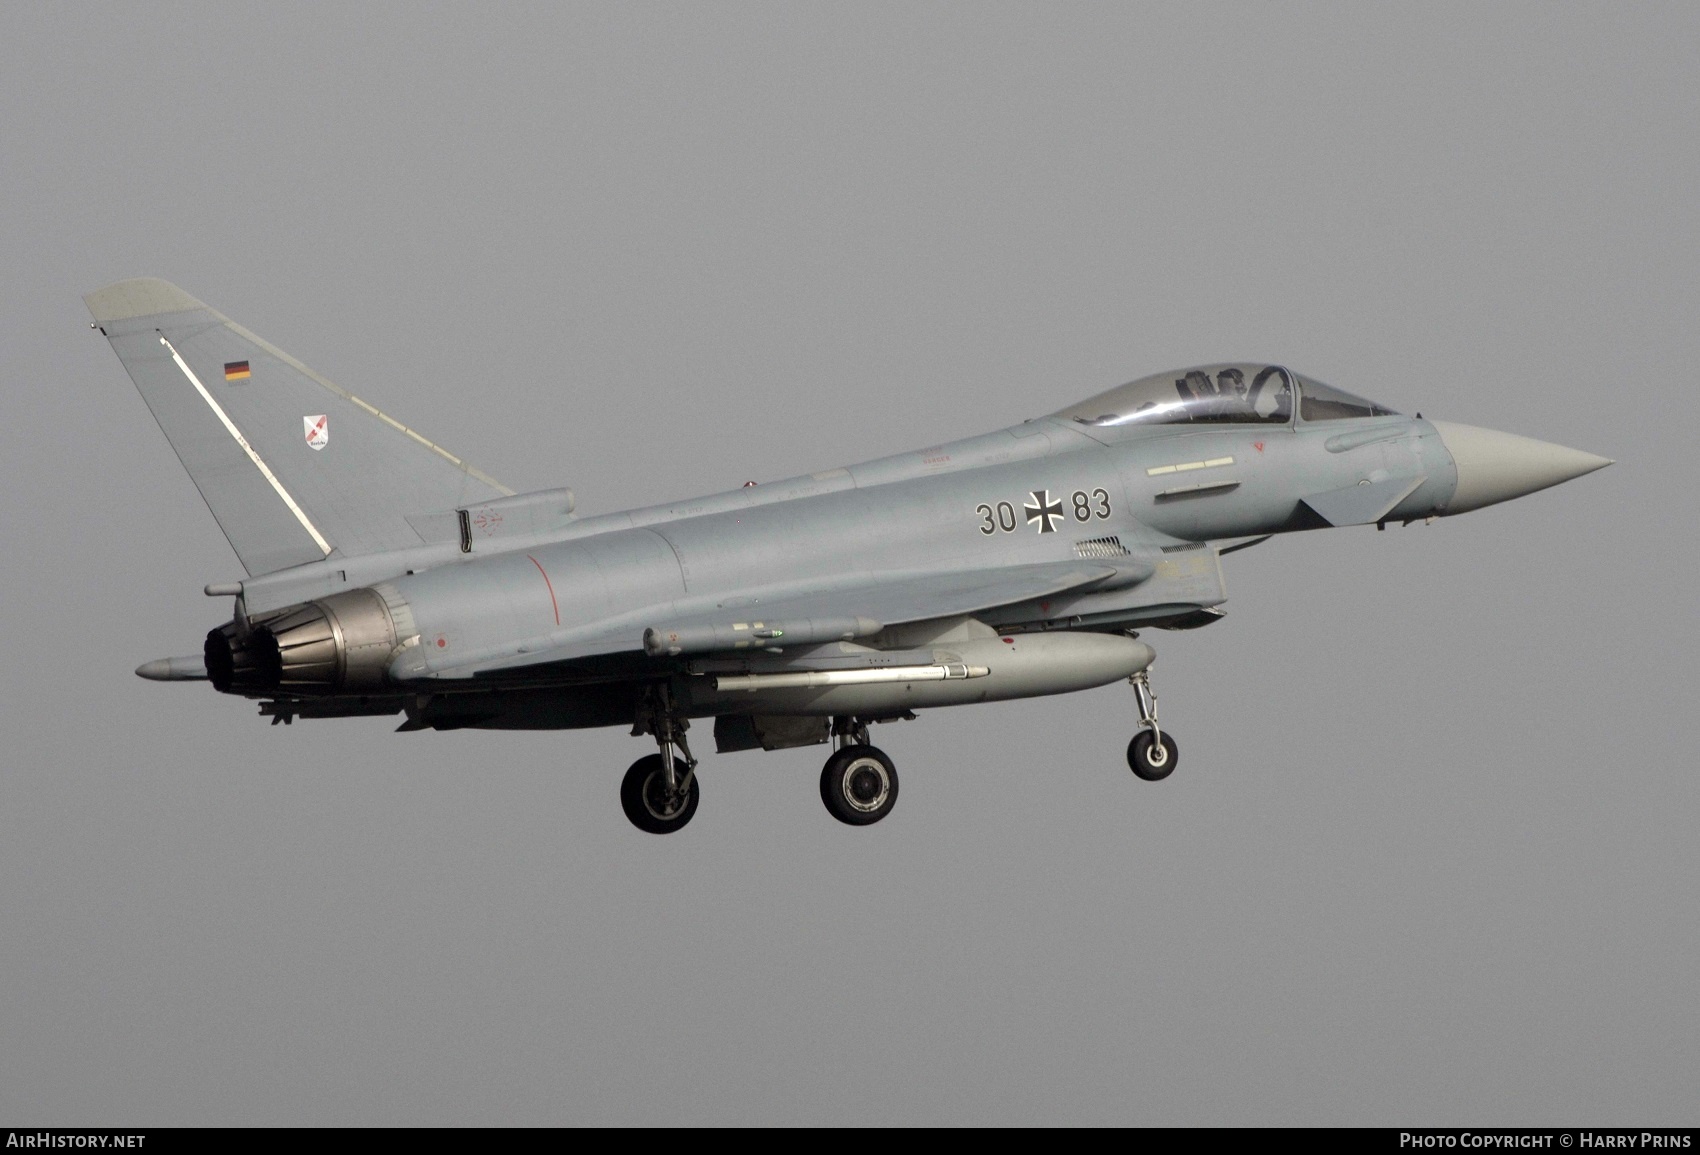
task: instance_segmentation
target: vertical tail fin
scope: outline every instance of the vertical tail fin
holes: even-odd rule
[[[256,575],[324,558],[334,552],[349,556],[404,548],[422,541],[407,519],[511,495],[512,491],[316,373],[287,354],[165,281],[140,277],[89,293],[84,299],[248,573]]]

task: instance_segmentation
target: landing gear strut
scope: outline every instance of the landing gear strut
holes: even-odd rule
[[[675,714],[665,685],[647,697],[634,727],[634,734],[653,733],[660,752],[640,759],[627,770],[621,785],[621,804],[629,820],[641,831],[658,834],[670,833],[685,826],[697,810],[700,792],[695,773],[698,763],[691,754],[685,734],[689,721]]]
[[[894,764],[885,753],[869,744],[866,725],[856,718],[835,718],[832,726],[836,748],[825,764],[821,777],[821,795],[828,812],[840,821],[850,825],[871,825],[890,813],[898,795],[898,779]]]
[[[1151,688],[1147,671],[1142,671],[1128,678],[1134,690],[1142,728],[1132,739],[1127,750],[1127,761],[1133,773],[1142,780],[1157,781],[1169,776],[1178,764],[1178,747],[1173,737],[1162,733],[1158,725],[1155,695]]]

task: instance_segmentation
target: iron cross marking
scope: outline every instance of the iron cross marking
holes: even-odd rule
[[[1024,505],[1028,524],[1040,523],[1039,533],[1055,533],[1055,521],[1063,520],[1063,506],[1060,499],[1052,500],[1047,489],[1040,491],[1032,491],[1031,500]]]

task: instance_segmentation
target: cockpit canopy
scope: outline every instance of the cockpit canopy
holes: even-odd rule
[[[1123,385],[1057,412],[1053,417],[1095,427],[1197,423],[1253,423],[1286,424],[1292,421],[1294,393],[1299,397],[1299,415],[1305,422],[1361,417],[1394,415],[1394,411],[1275,365],[1248,363],[1223,363],[1151,376]]]

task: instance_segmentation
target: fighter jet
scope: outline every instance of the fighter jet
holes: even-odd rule
[[[1035,419],[922,450],[664,505],[579,517],[569,488],[518,494],[166,281],[135,278],[84,298],[248,575],[204,589],[234,606],[196,654],[144,663],[144,679],[210,682],[218,692],[254,699],[271,721],[404,715],[399,730],[628,728],[658,748],[625,771],[619,798],[636,828],[656,834],[681,830],[697,811],[701,785],[687,730],[709,718],[719,753],[831,744],[819,784],[827,812],[848,825],[872,825],[893,811],[899,779],[892,759],[869,741],[870,726],[914,718],[918,710],[1072,692],[1126,680],[1139,721],[1125,757],[1137,778],[1161,781],[1178,766],[1178,744],[1158,723],[1146,631],[1195,629],[1219,620],[1226,597],[1221,558],[1279,533],[1443,518],[1532,493],[1610,465],[1607,458],[1511,434],[1405,415],[1274,363],[1220,363],[1144,377]]]

